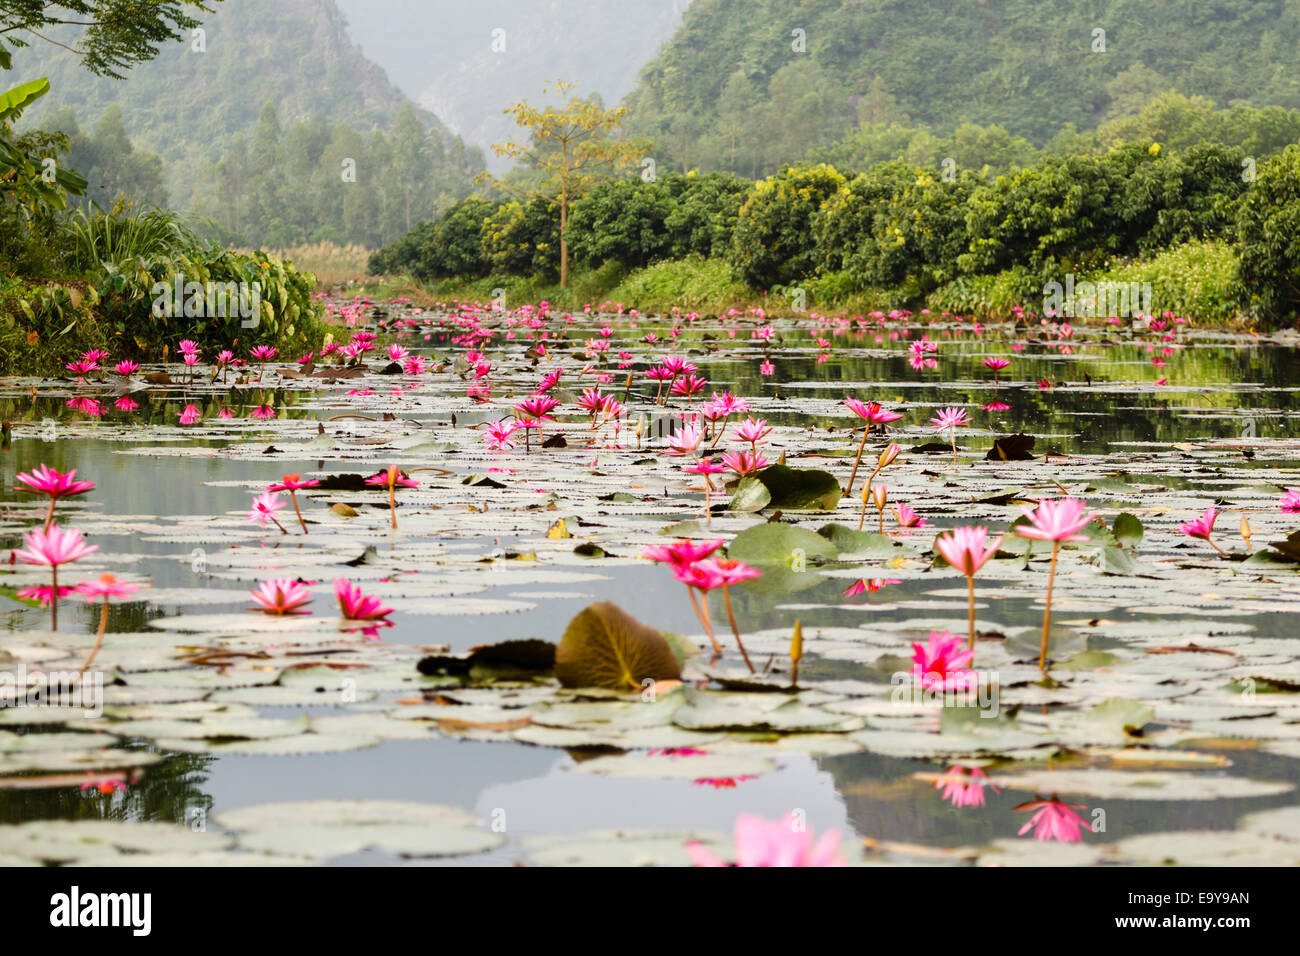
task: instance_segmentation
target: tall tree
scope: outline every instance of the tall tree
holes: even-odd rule
[[[36,39],[70,49],[88,70],[98,75],[121,79],[125,70],[156,57],[160,44],[180,38],[181,32],[193,29],[201,22],[191,14],[212,12],[212,5],[221,0],[64,0],[58,3],[45,0],[0,0],[0,68],[11,69],[13,50],[30,46]],[[67,31],[75,31],[78,35],[72,45],[63,41]]]
[[[497,155],[514,160],[535,171],[534,185],[520,189],[496,177],[483,175],[509,192],[522,192],[529,198],[542,198],[558,207],[560,218],[560,283],[566,288],[568,284],[568,242],[565,234],[570,204],[593,184],[633,165],[645,155],[648,146],[645,142],[625,140],[621,135],[627,107],[605,109],[596,97],[585,99],[569,95],[577,85],[558,79],[546,92],[555,91],[568,101],[561,107],[535,108],[523,100],[504,111],[528,134],[526,139],[494,144],[492,148]]]

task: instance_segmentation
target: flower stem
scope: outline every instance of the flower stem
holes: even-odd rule
[[[857,454],[848,485],[845,491],[845,496],[851,495],[853,486],[859,466],[861,458],[864,452],[865,446],[870,430],[870,425],[865,425],[863,431],[863,436]]]
[[[969,575],[967,580],[968,586],[968,623],[969,629],[968,650],[974,648],[976,635],[975,616],[975,601],[974,582],[973,575]]]
[[[729,587],[724,585],[723,590],[725,603],[730,625],[740,650],[747,666],[751,674],[755,672],[754,668],[741,639],[740,633],[737,625],[730,597]]]
[[[393,530],[397,530],[397,523],[395,505],[395,486],[390,483],[389,492],[390,513],[391,519],[391,525]]]
[[[57,498],[51,494],[48,510],[44,520],[44,530],[48,531],[53,519]]]
[[[1054,541],[1046,595],[1046,602],[1040,650],[1040,671],[1046,674],[1046,663],[1050,625],[1051,605],[1054,578],[1059,550],[1059,541]]]
[[[697,616],[705,630],[714,648],[715,654],[720,655],[724,652],[714,634],[707,612],[707,606],[704,610],[696,596],[695,591],[691,586],[687,585],[688,594]]]
[[[290,488],[290,494],[295,513],[305,534],[309,533],[302,515],[301,514],[298,503],[296,499],[296,494],[294,490]]]
[[[950,427],[950,439],[952,443],[953,457],[954,463],[958,462],[957,448],[955,442],[955,427]]]
[[[57,632],[58,626],[57,608],[58,604],[58,594],[59,590],[58,581],[58,565],[51,565],[52,584],[51,595],[51,630]]]
[[[106,632],[109,619],[109,602],[106,596],[102,608],[100,620],[94,644],[86,660],[78,673],[78,677],[84,674],[93,661],[99,650]]]

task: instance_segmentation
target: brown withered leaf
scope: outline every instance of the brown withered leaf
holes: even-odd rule
[[[680,666],[668,643],[659,632],[637,621],[612,602],[598,602],[587,607],[572,620],[556,650],[555,675],[564,687],[597,687],[631,692],[641,690],[645,680],[680,680]]]

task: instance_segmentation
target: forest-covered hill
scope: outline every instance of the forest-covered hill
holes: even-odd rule
[[[1236,104],[1300,106],[1300,2],[1293,0],[1056,0],[1048,5],[1038,0],[802,0],[698,0],[686,11],[683,26],[661,53],[643,69],[640,84],[627,101],[633,108],[632,130],[654,138],[657,152],[677,168],[728,169],[750,175],[763,174],[852,135],[859,125],[899,123],[950,133],[961,123],[996,124],[1040,147],[1069,125],[1087,131],[1110,119],[1136,113],[1151,97],[1169,90],[1211,97],[1221,108]]]

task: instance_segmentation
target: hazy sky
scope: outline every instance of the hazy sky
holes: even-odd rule
[[[579,92],[597,91],[612,105],[634,88],[638,72],[674,33],[690,0],[474,0],[336,0],[349,22],[351,36],[405,93],[431,110],[471,143],[485,147],[512,135],[514,128],[500,111],[523,97],[540,103],[543,84],[558,77],[579,82]]]

